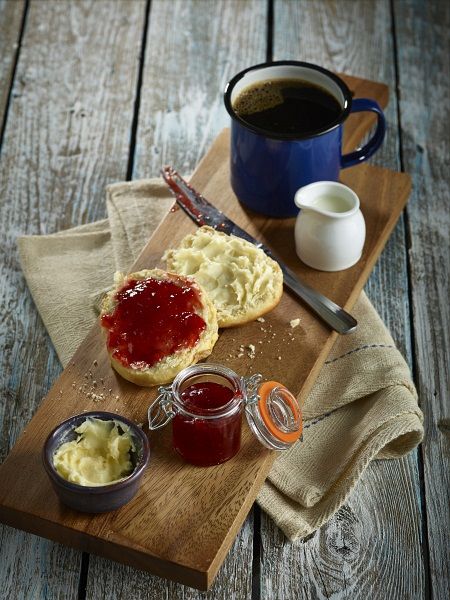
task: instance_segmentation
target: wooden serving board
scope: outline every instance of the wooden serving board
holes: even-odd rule
[[[41,450],[48,432],[66,417],[88,410],[108,410],[128,417],[146,426],[146,411],[156,392],[138,387],[122,379],[110,367],[100,328],[96,324],[55,384],[0,469],[0,520],[8,524],[80,549],[107,557],[199,589],[208,589],[277,455],[263,448],[244,424],[241,450],[235,458],[218,467],[198,468],[187,464],[171,449],[171,428],[150,435],[151,460],[138,494],[129,504],[112,513],[93,515],[78,513],[61,504],[52,490],[41,463]],[[296,257],[293,231],[294,219],[272,220],[250,213],[238,203],[229,186],[229,133],[226,129],[218,137],[192,177],[191,183],[219,208],[255,237],[268,244],[306,282],[351,311],[409,196],[410,180],[408,175],[366,165],[343,171],[341,180],[354,189],[360,198],[367,227],[367,236],[362,259],[351,269],[337,273],[317,272],[303,265]],[[261,322],[223,331],[209,360],[225,364],[242,375],[259,372],[265,377],[282,381],[301,399],[307,395],[337,336],[300,303],[286,292],[279,305]],[[162,266],[161,257],[165,249],[176,244],[196,227],[180,209],[168,214],[143,251],[132,270]],[[345,77],[357,96],[375,97],[383,107],[387,102],[387,86],[350,77]],[[361,114],[351,117],[346,135],[346,149],[354,147],[372,124],[370,116]],[[301,325],[292,330],[288,321],[298,317]],[[88,392],[105,395],[103,400],[94,402]],[[252,359],[247,349],[250,343],[257,348]]]

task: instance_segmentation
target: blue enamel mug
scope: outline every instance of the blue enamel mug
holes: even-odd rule
[[[354,100],[348,86],[335,74],[317,65],[295,61],[280,61],[256,65],[241,71],[226,86],[224,97],[225,106],[231,117],[231,184],[234,192],[241,203],[256,212],[273,217],[293,217],[299,212],[294,202],[295,193],[299,188],[317,181],[338,181],[340,169],[356,165],[368,159],[378,150],[384,138],[386,126],[382,110],[374,100],[358,98]],[[339,104],[340,112],[333,120],[320,128],[301,135],[293,133],[281,133],[264,129],[248,122],[234,110],[235,101],[249,86],[277,79],[297,79],[322,89],[335,98]],[[347,154],[342,154],[343,125],[350,112],[370,111],[377,114],[376,131],[363,147]]]

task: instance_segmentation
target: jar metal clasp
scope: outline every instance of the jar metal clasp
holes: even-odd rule
[[[165,426],[176,415],[172,407],[172,385],[169,386],[160,386],[158,389],[159,394],[155,400],[151,404],[148,409],[148,422],[150,430],[156,430]]]
[[[242,378],[243,386],[245,390],[245,409],[248,413],[248,405],[256,404],[259,399],[259,390],[261,383],[263,379],[261,374],[257,373],[250,376]]]

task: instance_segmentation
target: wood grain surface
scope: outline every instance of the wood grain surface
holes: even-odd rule
[[[30,295],[19,265],[16,244],[17,235],[48,233],[102,217],[104,213],[104,185],[126,177],[130,135],[145,3],[123,1],[70,3],[46,0],[30,3],[18,60],[1,151],[0,176],[0,222],[2,259],[0,266],[0,309],[4,326],[1,333],[0,406],[1,437],[0,455],[3,460],[62,369]],[[78,595],[82,554],[43,539],[1,526],[1,595],[11,600],[45,597],[49,588],[53,598],[65,599]],[[9,0],[6,4],[10,11],[18,2]]]
[[[371,591],[377,598],[391,600],[396,588],[403,589],[405,598],[419,598],[425,589],[425,570],[420,541],[421,513],[417,456],[411,455],[400,461],[383,461],[370,465],[352,496],[351,502],[314,536],[299,547],[287,543],[283,547],[282,570],[270,551],[273,529],[270,519],[262,515],[262,534],[266,550],[260,572],[267,574],[262,583],[263,597],[277,599],[280,585],[288,598],[293,598],[298,581],[293,583],[292,573],[295,568],[303,584],[303,598],[320,598],[334,594],[337,598],[357,598],[366,596]],[[400,171],[395,65],[391,58],[394,54],[390,5],[388,1],[366,2],[341,1],[321,3],[313,12],[308,1],[292,3],[288,1],[275,4],[274,59],[299,56],[337,71],[345,71],[385,82],[389,86],[390,102],[385,112],[388,123],[386,141],[371,162]],[[401,219],[366,285],[366,292],[392,333],[394,339],[412,367],[412,363],[404,224]],[[413,548],[408,554],[408,564],[402,569],[389,568],[399,548]],[[365,493],[365,489],[384,489],[388,480],[392,493]],[[336,539],[349,548],[347,552],[336,550]],[[406,497],[400,508],[397,497]],[[363,554],[358,550],[367,547],[367,552]],[[395,289],[395,294],[385,292]]]
[[[103,183],[120,179],[133,172],[135,177],[156,175],[164,161],[171,163],[189,174],[215,135],[228,122],[217,90],[228,74],[269,57],[312,60],[334,70],[385,82],[390,88],[387,141],[371,162],[413,174],[413,194],[407,214],[394,231],[365,288],[412,367],[419,388],[428,436],[422,452],[399,461],[378,461],[369,467],[346,507],[310,539],[295,545],[288,543],[259,509],[246,521],[210,592],[205,594],[108,560],[82,554],[47,540],[0,525],[0,588],[5,599],[76,598],[180,598],[292,600],[307,598],[449,598],[448,557],[448,322],[448,139],[449,4],[440,0],[383,0],[356,2],[349,0],[235,0],[227,2],[169,0],[123,1],[0,0],[0,99],[11,99],[0,159],[1,307],[0,454],[3,459],[61,369],[21,276],[14,243],[16,234],[52,231],[104,215]],[[61,159],[53,149],[68,139],[70,148],[76,147],[86,115],[65,123],[66,105],[81,107],[95,95],[118,108],[114,112],[97,110],[89,118],[90,139],[77,154]],[[20,32],[19,14],[28,5],[24,31]],[[33,72],[45,80],[45,86],[34,87]],[[10,88],[11,69],[17,56],[19,62]],[[111,86],[97,85],[106,75]],[[117,96],[117,83],[128,92]],[[142,86],[137,75],[142,67]]]
[[[449,403],[450,383],[450,312],[449,308],[450,288],[449,283],[450,261],[449,168],[450,146],[449,142],[450,116],[448,97],[450,42],[449,36],[450,6],[443,2],[420,3],[408,1],[394,3],[399,44],[399,85],[402,91],[400,99],[402,154],[404,168],[414,174],[414,199],[408,210],[407,228],[409,245],[413,323],[414,329],[414,365],[421,406],[426,412],[424,441],[422,449],[426,498],[424,505],[430,564],[430,586],[436,598],[448,598],[450,594],[450,407]]]
[[[0,0],[0,80],[1,84],[0,89],[0,140],[11,87],[14,70],[18,54],[20,38],[25,9],[25,0]]]
[[[133,179],[158,175],[163,164],[174,164],[181,173],[191,174],[221,129],[228,125],[228,117],[222,105],[221,92],[229,76],[250,65],[265,61],[267,41],[266,36],[267,5],[259,0],[223,0],[212,2],[193,0],[152,0],[148,30],[140,98],[139,118],[134,151]],[[252,595],[253,529],[253,518],[249,517],[241,529],[234,545],[238,552],[230,551],[207,597],[229,598],[230,584],[237,598],[248,598]],[[125,597],[133,597],[137,590],[147,590],[150,598],[201,598],[203,593],[117,563],[111,563],[108,573],[110,589],[119,588]],[[92,555],[87,583],[87,594],[96,597],[103,597],[97,576],[99,559]]]
[[[247,427],[243,430],[241,450],[235,458],[213,469],[203,469],[189,466],[171,449],[171,428],[151,434],[152,460],[136,499],[122,509],[106,515],[82,515],[66,508],[52,495],[50,485],[42,468],[40,454],[46,436],[51,428],[69,416],[93,408],[89,386],[94,379],[110,392],[102,403],[102,409],[124,415],[139,423],[145,423],[147,408],[158,391],[138,387],[121,379],[111,368],[100,328],[97,323],[41,405],[1,468],[0,517],[8,523],[201,589],[209,587],[250,508],[276,456],[262,447]],[[207,197],[214,198],[216,206],[251,233],[271,246],[305,282],[350,309],[356,300],[409,196],[411,179],[406,175],[364,165],[343,174],[343,180],[359,195],[366,224],[366,242],[361,260],[353,268],[337,273],[321,273],[302,265],[295,255],[292,236],[279,236],[294,220],[255,219],[236,201],[229,184],[229,130],[224,130],[193,174],[192,184]],[[310,389],[337,335],[321,323],[290,294],[284,293],[280,304],[265,317],[270,334],[262,332],[257,322],[222,332],[210,358],[243,374],[261,373],[265,379],[281,380],[301,401]],[[162,249],[175,244],[197,226],[180,210],[169,212],[131,269],[136,270],[160,265]],[[252,341],[258,349],[259,338],[264,342],[255,357],[240,357],[239,347]],[[299,315],[302,321],[292,337],[288,337],[289,319]],[[298,358],[294,369],[290,358],[294,354]]]
[[[249,65],[264,61],[266,50],[266,4],[258,0],[221,0],[212,2],[199,0],[177,0],[171,1],[157,0],[152,2],[141,93],[141,98],[133,174],[133,179],[158,175],[163,164],[174,163],[180,173],[191,173],[221,129],[228,125],[229,120],[223,106],[222,94],[228,81],[235,73]]]

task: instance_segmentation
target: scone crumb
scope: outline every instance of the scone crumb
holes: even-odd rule
[[[254,359],[255,357],[255,353],[256,349],[254,345],[253,344],[249,344],[248,346],[247,344],[248,352],[247,354],[249,358]]]
[[[265,321],[264,317],[258,317],[256,320],[261,323],[264,323]]]
[[[293,328],[297,327],[300,323],[300,318],[298,318],[290,320],[290,327]]]

